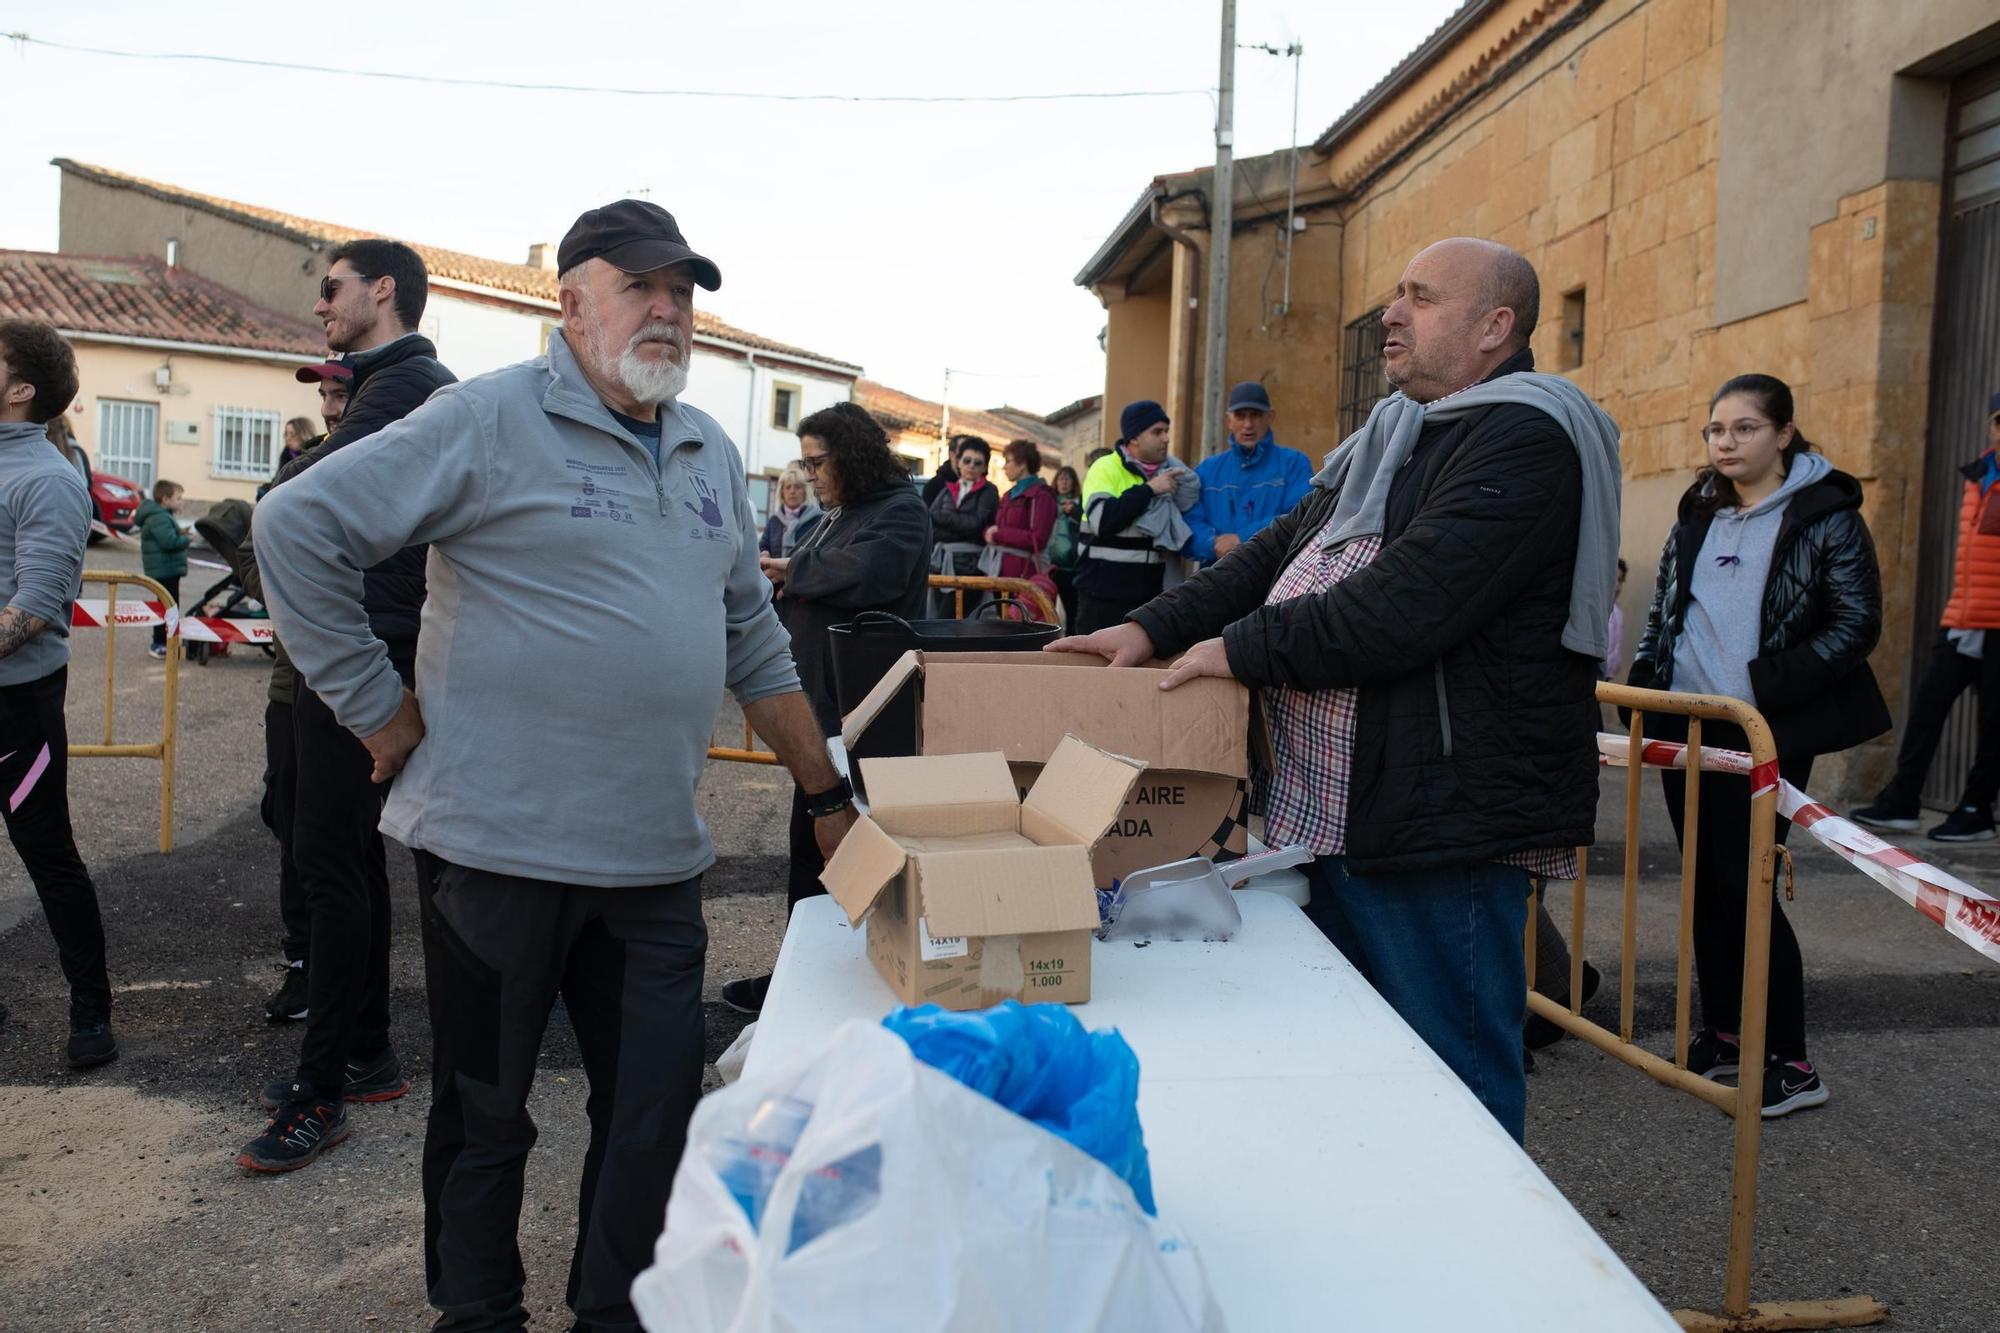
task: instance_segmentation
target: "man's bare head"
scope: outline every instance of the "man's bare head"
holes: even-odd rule
[[[1383,313],[1388,380],[1416,402],[1430,402],[1479,382],[1528,343],[1539,315],[1539,282],[1533,267],[1513,249],[1489,240],[1462,237],[1442,240],[1424,249],[1410,261],[1398,286],[1395,299]]]

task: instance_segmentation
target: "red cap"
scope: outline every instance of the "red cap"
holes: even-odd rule
[[[295,371],[295,379],[302,383],[312,383],[329,380],[351,382],[353,378],[353,370],[347,365],[337,360],[330,360],[325,362],[312,365],[302,366]]]

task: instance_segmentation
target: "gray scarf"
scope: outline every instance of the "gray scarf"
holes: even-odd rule
[[[1339,492],[1335,508],[1318,541],[1329,551],[1361,537],[1382,535],[1389,491],[1396,475],[1412,454],[1425,421],[1450,421],[1501,404],[1526,405],[1551,416],[1576,447],[1582,469],[1582,501],[1569,616],[1561,640],[1565,648],[1601,660],[1608,652],[1607,623],[1614,592],[1619,544],[1621,468],[1618,453],[1619,427],[1583,392],[1562,376],[1522,371],[1476,384],[1428,404],[1415,403],[1399,391],[1378,402],[1364,425],[1329,454],[1313,485]]]

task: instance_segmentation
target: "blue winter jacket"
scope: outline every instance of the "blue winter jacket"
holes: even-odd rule
[[[1199,502],[1184,515],[1194,535],[1183,553],[1205,563],[1216,559],[1216,536],[1229,532],[1245,542],[1295,506],[1307,493],[1315,468],[1303,452],[1277,444],[1270,431],[1246,454],[1233,440],[1225,451],[1200,461],[1196,469],[1202,487]]]

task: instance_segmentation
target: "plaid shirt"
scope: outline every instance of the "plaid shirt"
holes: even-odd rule
[[[1275,685],[1264,691],[1263,702],[1276,765],[1266,795],[1266,843],[1273,847],[1302,843],[1317,855],[1344,855],[1359,692],[1351,687],[1307,690]],[[1266,605],[1321,594],[1371,562],[1382,548],[1379,536],[1356,539],[1334,552],[1325,551],[1315,538],[1281,574],[1266,597]],[[1501,863],[1525,869],[1529,874],[1553,879],[1576,879],[1577,861],[1575,848],[1559,847],[1523,851],[1500,858]]]

